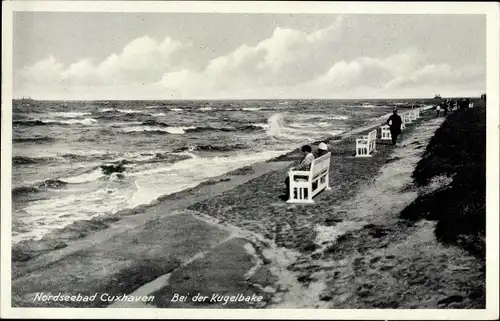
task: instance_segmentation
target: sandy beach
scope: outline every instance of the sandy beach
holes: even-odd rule
[[[25,242],[13,248],[12,279],[12,305],[19,307],[60,307],[279,308],[484,308],[484,263],[463,248],[439,242],[434,233],[436,222],[429,220],[408,220],[399,216],[403,210],[421,195],[427,195],[449,183],[446,179],[434,180],[431,184],[420,186],[414,185],[412,175],[429,142],[444,120],[429,109],[404,130],[396,146],[378,139],[376,152],[369,158],[354,158],[355,138],[370,131],[374,125],[357,129],[326,141],[331,152],[330,181],[331,191],[325,191],[315,197],[314,205],[290,205],[279,197],[285,192],[283,182],[289,167],[301,158],[298,150],[266,162],[257,163],[212,179],[193,188],[160,198],[151,205],[122,211],[112,216],[77,222],[63,229],[48,235],[38,242]],[[90,296],[97,294],[97,299],[89,302],[41,300],[37,293],[69,295],[79,293]],[[122,302],[116,298],[124,295],[135,297],[155,297],[146,302]]]

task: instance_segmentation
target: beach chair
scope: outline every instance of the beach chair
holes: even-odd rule
[[[329,173],[331,154],[330,152],[316,159],[311,164],[310,171],[289,171],[290,184],[289,197],[288,203],[310,204],[314,203],[313,197],[323,190],[330,190],[329,181]]]
[[[413,121],[417,120],[416,110],[412,110],[409,112],[410,120]]]
[[[385,125],[380,127],[381,131],[381,139],[384,140],[392,140],[391,132],[390,131],[390,127],[387,125]]]
[[[406,113],[403,115],[405,124],[411,124],[412,122],[412,120],[409,114],[410,113]]]
[[[366,135],[356,139],[356,157],[370,157],[373,155],[371,155],[376,149],[377,130],[375,129]]]

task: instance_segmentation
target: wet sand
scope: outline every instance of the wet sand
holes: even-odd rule
[[[297,150],[284,157],[224,175],[195,188],[165,197],[152,206],[122,213],[119,221],[109,223],[108,227],[75,240],[68,239],[66,247],[48,252],[28,261],[13,263],[12,306],[132,307],[275,308],[389,308],[478,307],[478,294],[481,290],[481,270],[476,260],[462,250],[441,245],[433,237],[433,224],[427,221],[412,225],[399,218],[399,214],[420,192],[411,185],[411,174],[427,143],[443,119],[436,119],[431,111],[405,129],[397,147],[379,140],[376,153],[370,158],[353,158],[356,135],[343,135],[344,139],[329,143],[332,154],[330,184],[333,190],[317,195],[313,205],[287,205],[280,197],[284,192],[282,183],[290,163],[298,158]],[[154,301],[145,303],[109,302],[98,300],[91,302],[34,302],[36,292],[58,293],[154,295]],[[262,297],[261,302],[193,302],[192,297],[199,293],[210,298],[213,294],[228,295],[257,295]],[[171,302],[175,293],[188,297],[187,302]],[[369,131],[364,128],[357,131],[363,133]]]

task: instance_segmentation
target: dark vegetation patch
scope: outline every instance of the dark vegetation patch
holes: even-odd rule
[[[486,109],[483,102],[477,101],[473,109],[464,109],[451,113],[436,132],[427,147],[422,158],[417,165],[413,173],[413,178],[416,185],[421,186],[427,185],[434,177],[441,175],[453,176],[453,180],[450,185],[418,198],[401,213],[401,217],[413,220],[417,220],[423,218],[437,221],[435,233],[438,239],[444,242],[458,245],[478,256],[484,258],[485,253],[486,183]]]

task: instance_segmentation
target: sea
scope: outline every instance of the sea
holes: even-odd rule
[[[371,123],[382,123],[395,107],[404,108],[423,105],[423,100],[276,100],[170,101],[52,101],[14,100],[12,110],[12,233],[13,243],[29,239],[39,239],[52,229],[61,228],[75,221],[88,219],[101,215],[111,215],[121,210],[151,203],[159,197],[193,187],[204,181],[244,166],[268,160],[288,152],[302,145],[340,134]]]

